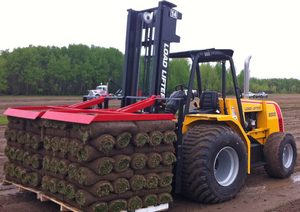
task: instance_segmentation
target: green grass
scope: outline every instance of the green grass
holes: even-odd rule
[[[5,125],[9,122],[8,121],[6,116],[0,115],[0,125]]]

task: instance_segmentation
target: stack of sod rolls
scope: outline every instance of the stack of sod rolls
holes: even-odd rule
[[[172,169],[176,160],[173,143],[177,140],[175,132],[175,123],[171,121],[150,121],[96,122],[89,125],[82,125],[63,122],[39,120],[35,121],[14,118],[10,117],[8,127],[5,134],[7,141],[5,152],[9,160],[4,167],[7,179],[21,184],[39,189],[45,193],[84,211],[116,211],[127,210],[132,211],[137,209],[164,203],[171,203],[173,200],[171,195],[173,174]]]
[[[4,165],[4,171],[7,179],[26,186],[38,188],[41,184],[42,174],[43,146],[43,142],[41,138],[42,129],[40,121],[33,121],[11,117],[8,117],[9,122],[7,128],[5,132],[5,137],[7,141],[7,145],[5,148],[5,154],[9,160]]]

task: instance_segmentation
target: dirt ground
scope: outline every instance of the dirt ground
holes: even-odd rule
[[[224,211],[241,211],[245,212],[260,211],[281,212],[290,211],[295,212],[300,210],[300,157],[299,155],[294,174],[288,179],[281,180],[269,178],[262,167],[255,170],[247,177],[246,184],[236,198],[230,201],[224,203],[213,205],[206,205],[193,202],[185,199],[179,196],[175,198],[174,204],[169,211],[175,212],[190,211],[201,211],[205,212]],[[29,212],[37,212],[43,210],[44,212],[59,211],[59,207],[55,204],[51,202],[41,202],[36,199],[36,195],[28,192],[19,192],[13,185],[0,185],[0,211]],[[286,131],[290,132],[295,136],[298,147],[298,156],[300,152],[300,94],[294,94],[292,95],[270,95],[269,100],[275,100],[281,107],[284,118]],[[27,105],[64,105],[80,102],[82,97],[5,97],[0,97],[0,114],[8,107]],[[6,160],[4,153],[5,142],[4,135],[5,126],[0,126],[0,180],[4,178],[2,168],[3,164]]]

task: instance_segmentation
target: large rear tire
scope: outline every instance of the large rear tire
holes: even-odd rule
[[[245,181],[247,173],[247,155],[244,143],[239,136],[226,125],[202,124],[190,128],[184,138],[183,149],[183,154],[182,183],[183,195],[190,199],[204,203],[216,203],[226,201],[233,198],[239,192]]]
[[[295,140],[292,134],[280,132],[272,133],[268,138],[264,147],[264,154],[266,162],[265,169],[270,177],[279,178],[286,178],[290,176],[294,172],[294,168],[296,163],[297,155],[297,150]]]

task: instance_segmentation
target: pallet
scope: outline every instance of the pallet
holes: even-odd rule
[[[41,191],[28,187],[22,185],[8,180],[5,180],[2,182],[6,183],[11,184],[17,187],[19,192],[31,192],[36,194],[38,200],[42,201],[40,202],[51,201],[59,205],[60,207],[60,211],[66,211],[79,212],[83,212],[79,209],[75,208],[74,207],[67,204],[53,197],[51,197],[45,194]]]
[[[41,191],[28,187],[22,185],[8,180],[3,180],[3,183],[7,184],[11,184],[17,187],[19,192],[31,192],[36,194],[37,195],[37,199],[41,201],[41,202],[50,201],[51,201],[59,205],[60,207],[60,211],[82,212],[82,210],[75,208],[53,197],[51,197],[45,194]],[[135,211],[136,212],[153,212],[164,211],[170,208],[168,203],[165,204],[161,204],[156,206],[151,206],[146,208],[142,208]]]

